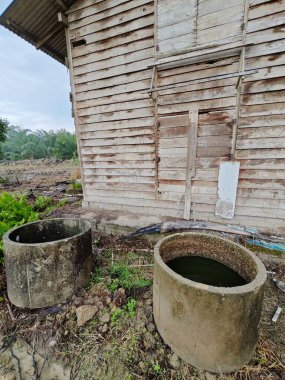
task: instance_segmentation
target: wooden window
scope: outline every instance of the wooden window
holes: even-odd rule
[[[244,10],[244,4],[245,0],[192,0],[157,0],[156,23],[157,57],[168,56],[201,48],[234,42],[241,41],[242,37],[242,29]]]
[[[158,170],[157,174],[159,195],[161,200],[174,200],[181,203],[179,207],[184,209],[184,218],[189,219],[191,215],[191,210],[196,201],[197,195],[192,193],[192,187],[194,182],[196,188],[212,188],[217,186],[218,176],[218,169],[221,162],[230,160],[231,156],[232,137],[235,120],[236,108],[214,110],[203,111],[193,110],[185,114],[158,117]]]

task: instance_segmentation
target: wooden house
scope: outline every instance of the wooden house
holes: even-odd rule
[[[251,227],[282,234],[285,229],[285,0],[24,0],[15,0],[1,17],[0,23],[70,68],[73,109],[84,190],[84,206],[88,215],[106,222],[132,226],[141,226],[175,218],[216,222]]]

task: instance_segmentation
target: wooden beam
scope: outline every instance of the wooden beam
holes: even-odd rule
[[[62,12],[58,12],[57,17],[58,15],[58,22],[66,27],[68,26],[68,22],[67,18]]]
[[[55,0],[55,1],[64,11],[68,10],[68,7],[63,0]]]
[[[196,159],[197,141],[198,123],[198,110],[190,110],[189,113],[189,130],[188,139],[187,162],[187,174],[185,192],[184,219],[188,220],[190,219],[191,203],[191,185],[192,179],[195,175]]]
[[[38,49],[49,40],[62,29],[62,24],[58,24],[55,28],[54,25],[46,34],[44,37],[37,41],[36,46],[37,50]]]

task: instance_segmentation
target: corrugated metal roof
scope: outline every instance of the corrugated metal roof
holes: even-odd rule
[[[59,1],[55,0],[14,0],[11,4],[0,17],[0,24],[24,39],[63,64],[67,55],[66,48],[64,25],[63,27],[58,21],[57,13],[64,10],[61,5],[62,2],[67,8],[76,0],[63,0]],[[41,46],[38,45],[42,42]]]

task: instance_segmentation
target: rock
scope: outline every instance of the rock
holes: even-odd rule
[[[282,363],[285,365],[285,352],[282,353],[280,358]]]
[[[144,370],[145,369],[145,365],[144,362],[140,361],[138,365],[141,370]]]
[[[169,363],[172,368],[177,369],[180,365],[180,360],[178,356],[174,353],[170,356],[169,361]]]
[[[103,282],[101,282],[96,284],[91,287],[89,292],[92,296],[96,296],[100,294],[105,290],[105,286]]]
[[[145,303],[147,305],[152,305],[152,299],[147,299]]]
[[[50,346],[51,348],[56,346],[57,342],[55,339],[51,339],[48,344],[49,348]]]
[[[147,329],[151,332],[155,331],[155,327],[156,328],[154,324],[153,323],[149,323],[147,326]]]
[[[214,374],[209,372],[205,372],[205,376],[206,380],[216,380],[217,378],[218,377]]]
[[[93,305],[82,305],[76,309],[77,323],[78,327],[80,327],[93,318],[94,316],[98,311],[98,307]]]
[[[120,288],[115,291],[114,296],[113,304],[118,307],[125,303],[126,298],[125,289],[121,288]]]
[[[151,347],[155,345],[155,340],[153,336],[150,332],[146,332],[145,336],[144,337],[144,345],[146,350],[150,349]]]
[[[104,324],[102,328],[102,333],[106,333],[108,329],[108,325],[106,324]]]
[[[110,320],[110,314],[109,313],[105,313],[100,319],[100,321],[104,323],[108,323]]]

